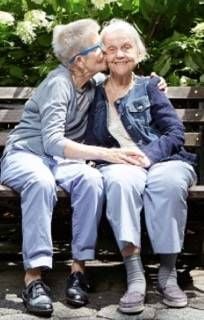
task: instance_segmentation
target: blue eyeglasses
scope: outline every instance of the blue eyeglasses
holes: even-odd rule
[[[70,64],[72,64],[77,56],[85,56],[89,54],[91,52],[93,52],[97,50],[98,48],[102,50],[102,45],[99,43],[96,44],[88,48],[82,50],[71,58],[68,62]]]

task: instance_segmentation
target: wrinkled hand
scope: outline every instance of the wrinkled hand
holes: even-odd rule
[[[144,152],[142,152],[138,147],[135,147],[131,148],[124,148],[121,150],[126,150],[126,151],[134,160],[135,156],[135,151],[137,154],[137,160],[136,158],[137,163],[136,165],[144,168],[148,168],[151,164],[151,163],[150,159],[146,156]]]
[[[136,148],[114,148],[108,149],[108,151],[104,160],[112,163],[129,164],[136,165],[142,167],[147,167],[150,165],[150,161],[149,160],[145,155],[145,154],[135,147]]]
[[[156,76],[160,78],[160,81],[157,86],[158,86],[159,90],[164,91],[166,94],[167,92],[167,85],[166,81],[163,77],[159,76],[154,72],[152,72],[150,76],[152,77]]]

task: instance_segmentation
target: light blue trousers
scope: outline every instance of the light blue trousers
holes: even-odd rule
[[[56,184],[60,186],[71,194],[71,204],[73,209],[72,224],[72,255],[74,259],[82,260],[93,259],[97,235],[97,228],[100,220],[104,198],[102,177],[99,171],[83,163],[76,163],[64,161],[58,163],[54,160],[48,157],[40,157],[28,152],[20,150],[15,150],[6,155],[2,160],[1,165],[1,182],[19,192],[21,196],[22,224],[23,243],[22,248],[24,265],[25,269],[40,267],[52,268],[52,257],[53,253],[51,231],[51,223],[53,208],[57,201],[56,188]]]
[[[196,182],[196,175],[192,166],[182,161],[169,161],[167,162],[157,163],[147,170],[135,166],[120,164],[115,164],[102,167],[100,170],[104,177],[106,195],[107,199],[107,217],[113,229],[118,245],[121,251],[129,242],[139,247],[141,246],[141,232],[140,217],[142,208],[144,208],[146,224],[148,232],[154,252],[163,254],[172,253],[179,253],[182,248],[187,217],[187,205],[186,200],[188,193],[188,188]]]

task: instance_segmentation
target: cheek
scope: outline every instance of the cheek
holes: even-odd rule
[[[104,61],[104,56],[102,52],[98,52],[100,53],[96,53],[95,56],[95,61],[100,63]]]

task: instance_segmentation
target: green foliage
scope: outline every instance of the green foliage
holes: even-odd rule
[[[140,67],[139,71],[148,74],[153,70],[164,76],[170,85],[204,84],[204,23],[204,2],[197,0],[121,0],[117,1],[111,0],[33,0],[0,0],[0,85],[36,85],[58,63],[52,55],[51,40],[53,26],[59,23],[66,23],[81,18],[92,17],[102,24],[114,17],[125,19],[136,26],[140,31],[148,49],[149,57]],[[12,14],[16,21],[12,22],[12,17],[5,17],[8,22],[2,22],[1,11]]]

